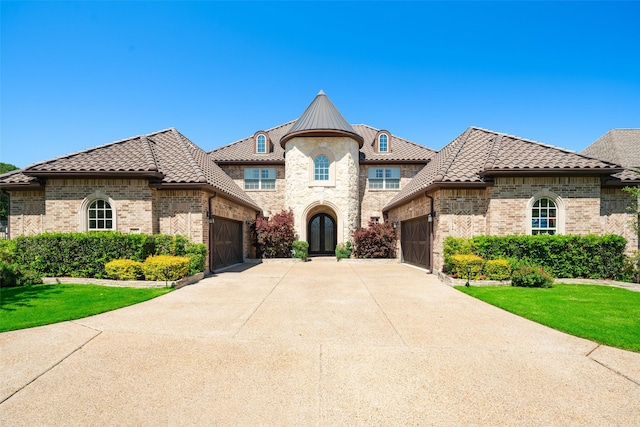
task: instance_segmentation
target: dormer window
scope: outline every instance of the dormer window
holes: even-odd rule
[[[267,140],[265,135],[263,134],[259,134],[256,139],[256,153],[266,153],[267,151]]]
[[[378,138],[378,148],[380,153],[387,153],[388,151],[388,135],[385,133],[381,133]]]
[[[390,153],[392,150],[390,133],[385,130],[381,130],[377,132],[374,140],[370,143],[376,153]]]

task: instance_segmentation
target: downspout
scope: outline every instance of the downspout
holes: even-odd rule
[[[432,221],[429,227],[430,236],[429,237],[429,245],[428,250],[429,266],[432,273],[433,273],[433,247],[434,225],[435,218],[434,203],[434,198],[425,191],[425,197],[430,200],[430,211],[429,216],[431,217]]]
[[[207,217],[209,224],[208,231],[209,237],[208,242],[209,240],[209,247],[207,248],[208,252],[209,260],[209,270],[212,274],[214,270],[213,261],[213,254],[212,250],[213,246],[213,237],[214,235],[212,230],[214,221],[213,217],[212,208],[212,200],[217,196],[217,192],[213,192],[213,195],[208,198],[208,204]]]

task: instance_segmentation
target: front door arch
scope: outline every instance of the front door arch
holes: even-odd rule
[[[334,254],[337,240],[337,229],[335,219],[330,215],[326,213],[318,213],[309,219],[307,232],[309,247],[309,255],[321,255]]]

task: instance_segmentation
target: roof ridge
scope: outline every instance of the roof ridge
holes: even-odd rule
[[[159,171],[159,164],[156,157],[151,142],[153,141],[146,135],[141,137],[143,144],[144,157],[148,162],[148,170],[152,170]]]
[[[454,162],[456,158],[459,154],[462,148],[466,143],[471,132],[474,127],[468,127],[463,133],[458,141],[459,142],[453,141],[455,145],[452,152],[447,157],[441,168],[437,171],[437,175],[435,175],[434,181],[440,181],[444,178]]]
[[[434,152],[434,153],[438,151],[439,150],[436,150],[416,142],[399,136],[395,134],[390,132],[391,136],[395,138],[411,144],[419,147],[420,148],[425,148]],[[373,130],[380,131],[385,129],[382,129],[378,128],[362,123],[358,123],[360,124],[351,124],[352,127],[357,126],[361,126],[366,127]]]
[[[199,182],[206,183],[207,181],[206,175],[192,154],[184,140],[182,139],[182,135],[174,128],[172,128],[171,131],[174,136],[178,139],[179,144],[189,163],[191,167],[193,167],[196,173],[199,174],[197,181]]]
[[[501,147],[502,139],[502,135],[497,135],[493,138],[493,142],[490,150],[489,151],[487,159],[484,166],[484,169],[492,169],[498,156],[499,151]]]
[[[256,133],[253,134],[245,137],[222,146],[213,149],[206,153],[210,154],[217,151],[243,142],[249,138],[252,138],[255,134]],[[264,132],[271,132],[288,125],[295,122],[298,119],[294,119],[282,124],[273,127],[268,129],[265,129]]]

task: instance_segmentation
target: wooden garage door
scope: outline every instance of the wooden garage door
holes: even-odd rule
[[[427,221],[427,217],[422,217],[417,219],[401,222],[401,243],[403,258],[404,262],[425,268],[431,269],[430,251],[430,225],[432,224]]]
[[[210,270],[213,271],[231,265],[243,262],[242,247],[242,222],[232,220],[220,217],[214,217],[213,227],[210,228]]]

